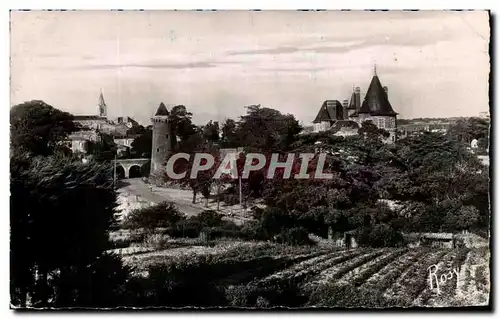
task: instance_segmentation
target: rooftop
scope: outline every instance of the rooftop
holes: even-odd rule
[[[376,116],[393,116],[398,114],[393,110],[388,98],[387,94],[380,81],[377,75],[375,74],[372,79],[362,104],[359,113],[369,113]]]

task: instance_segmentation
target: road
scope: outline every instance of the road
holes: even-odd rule
[[[122,180],[125,185],[119,188],[118,192],[122,192],[137,196],[141,199],[149,202],[158,203],[165,201],[173,202],[181,212],[189,216],[196,215],[207,209],[217,210],[217,205],[214,201],[209,202],[207,207],[205,200],[199,194],[198,196],[196,205],[192,203],[192,191],[188,190],[168,188],[155,187],[151,190],[150,185],[143,182],[141,178],[134,178],[130,179]],[[226,216],[227,219],[239,224],[240,224],[252,218],[249,212],[242,211],[239,205],[226,206],[221,204],[218,211]]]
[[[153,187],[153,191],[151,191],[150,185],[145,183],[139,178],[128,179],[123,180],[124,186],[119,189],[119,192],[125,192],[139,197],[144,200],[155,203],[166,201],[174,202],[178,208],[180,212],[184,213],[189,216],[196,215],[203,211],[203,208],[189,202],[192,195],[191,191],[187,190],[169,189]]]

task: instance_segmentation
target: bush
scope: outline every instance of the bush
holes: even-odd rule
[[[127,284],[127,290],[128,296],[127,301],[129,307],[204,307],[225,306],[226,303],[223,289],[213,282],[217,277],[211,271],[210,264],[203,258],[195,259],[193,263],[189,260],[182,260],[174,265],[157,265],[148,267],[149,278],[132,278]]]
[[[167,247],[168,245],[168,237],[162,234],[156,233],[152,233],[146,235],[143,242],[145,246],[150,247],[152,247],[156,249],[163,249]]]
[[[291,245],[311,245],[315,243],[309,238],[308,232],[305,228],[299,227],[293,227],[295,228],[286,229],[282,231],[276,236],[275,240],[276,242]]]
[[[204,233],[206,237],[206,240],[212,240],[220,238],[241,238],[241,232],[239,229],[235,229],[220,227],[206,227],[201,230],[201,233]]]
[[[192,216],[187,219],[178,221],[175,226],[169,231],[169,235],[177,238],[181,237],[196,238],[200,236],[200,232],[205,228],[219,228],[225,225],[229,225],[228,222],[222,221],[223,215],[211,210],[207,210],[195,216]]]
[[[134,210],[124,219],[124,227],[135,228],[143,228],[152,229],[160,227],[171,227],[180,221],[184,219],[184,215],[180,213],[173,203],[163,202],[157,205]]]
[[[219,199],[219,201],[224,203],[229,206],[239,204],[239,194],[237,193],[232,193],[231,188],[218,195]]]
[[[387,224],[377,224],[372,227],[366,227],[362,229],[357,233],[356,238],[359,245],[363,247],[400,247],[404,244],[404,239],[401,233],[394,228]]]
[[[180,238],[184,237],[191,238],[198,238],[200,234],[202,227],[199,222],[199,221],[195,219],[191,218],[184,220],[182,220],[175,225],[170,231],[169,234],[171,237]]]
[[[325,307],[360,308],[375,308],[382,307],[388,303],[383,296],[380,291],[372,289],[367,289],[357,288],[352,285],[343,286],[339,286],[331,282],[330,283],[320,286],[311,293],[307,306]]]
[[[130,246],[133,242],[132,238],[128,237],[130,238],[126,238],[110,241],[110,243],[111,249],[115,249],[124,248],[130,247]]]
[[[192,218],[197,221],[198,221],[202,228],[203,227],[214,227],[221,226],[223,222],[222,223],[222,219],[223,215],[216,212],[212,210],[206,210],[195,216],[191,217]]]
[[[144,241],[146,234],[147,233],[142,232],[138,232],[136,233],[132,233],[129,238],[130,242],[133,243],[140,243]]]
[[[307,301],[307,297],[302,292],[298,284],[292,280],[291,280],[265,286],[259,285],[254,282],[245,285],[231,286],[226,289],[226,299],[229,305],[236,307],[255,307],[259,308],[276,307],[302,307]]]

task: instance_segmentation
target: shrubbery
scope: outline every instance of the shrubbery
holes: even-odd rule
[[[122,226],[130,228],[141,228],[152,229],[162,227],[173,227],[177,223],[185,218],[183,214],[179,212],[179,211],[173,203],[163,202],[157,205],[134,210],[127,215]]]
[[[187,238],[198,238],[200,234],[200,232],[202,228],[197,220],[196,220],[192,218],[187,218],[189,219],[182,220],[177,223],[174,227],[170,229],[168,233],[171,237],[178,238],[184,237]]]
[[[245,285],[231,286],[226,289],[226,297],[228,305],[236,307],[255,307],[259,308],[278,307],[299,307],[305,304],[308,300],[307,296],[300,288],[298,284],[292,280],[290,280],[267,286],[261,286],[251,283]]]
[[[363,228],[357,232],[357,241],[360,246],[367,247],[399,247],[403,245],[404,241],[402,234],[394,228],[387,224],[376,224],[376,225]]]
[[[309,237],[308,231],[304,228],[298,227],[283,230],[275,237],[275,241],[279,243],[287,244],[292,245],[311,245],[314,243]]]
[[[346,308],[369,308],[384,307],[387,302],[382,295],[379,290],[356,288],[354,285],[338,286],[333,282],[317,287],[311,294],[307,306]]]
[[[156,249],[165,249],[168,245],[168,237],[162,234],[156,233],[149,233],[151,234],[146,234],[146,235],[143,242],[146,246],[155,248]]]
[[[218,227],[223,224],[222,215],[214,211],[210,210],[207,210],[195,216],[192,216],[184,220],[177,222],[175,226],[171,230],[169,234],[173,237],[183,237],[196,238],[200,236],[201,231],[205,228],[209,228]]]

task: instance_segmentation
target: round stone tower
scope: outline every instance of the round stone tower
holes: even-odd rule
[[[152,141],[151,164],[151,175],[159,177],[164,176],[165,172],[166,162],[173,151],[175,139],[169,118],[169,113],[165,105],[161,103],[152,119]]]

